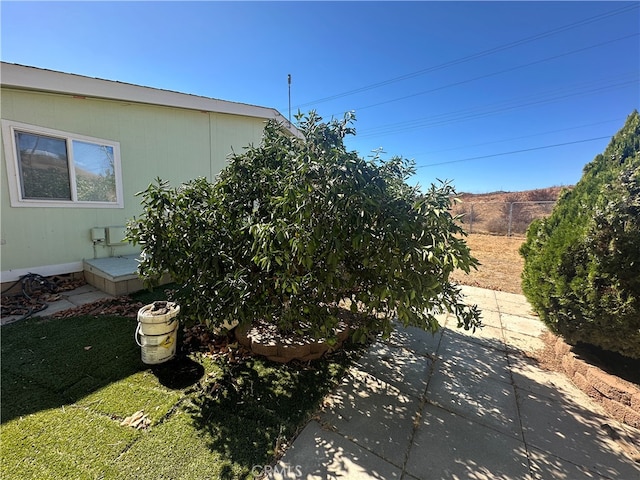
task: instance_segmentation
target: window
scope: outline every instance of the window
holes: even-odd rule
[[[120,166],[119,143],[3,120],[2,125],[12,206],[99,207],[123,208]]]

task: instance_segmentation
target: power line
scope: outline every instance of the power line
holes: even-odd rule
[[[359,93],[384,86],[428,73],[446,68],[490,55],[538,40],[550,36],[581,26],[585,25],[638,8],[639,4],[632,4],[612,11],[597,15],[534,35],[499,46],[423,69],[376,83],[330,96],[297,105],[296,109],[329,101]]]
[[[351,110],[359,111],[407,99],[457,86],[506,73],[567,56],[582,52],[587,50],[623,40],[633,37],[637,37],[640,33],[639,32],[614,39],[560,54],[513,67],[463,80],[415,93],[383,101],[360,107],[354,108]]]
[[[564,95],[553,98],[538,100],[519,104],[511,105],[461,116],[453,117],[446,119],[429,121],[425,120],[418,124],[412,126],[400,127],[377,131],[372,133],[358,134],[359,138],[377,137],[390,135],[418,129],[430,128],[488,117],[508,111],[546,104],[554,103],[574,97],[586,96],[629,86],[637,86],[637,81],[631,81],[615,85],[598,88],[583,92],[579,92]],[[466,112],[463,109],[462,113]],[[439,115],[441,117],[446,115]]]
[[[613,77],[621,80],[617,83],[610,83],[603,86],[597,86],[597,82],[589,82],[579,91],[575,84],[556,91],[551,91],[536,95],[521,97],[505,101],[472,108],[449,112],[429,117],[424,117],[419,119],[383,125],[359,132],[358,137],[363,138],[388,135],[421,128],[427,128],[489,116],[511,110],[538,105],[558,102],[569,98],[588,95],[629,86],[638,86],[638,72],[629,72],[623,76]],[[628,79],[623,78],[630,75],[634,75]],[[591,87],[590,83],[595,85]],[[568,89],[569,93],[565,93]]]
[[[409,158],[421,155],[429,155],[433,154],[476,147],[508,142],[528,138],[573,130],[599,125],[616,122],[617,123],[626,119],[624,117],[618,117],[618,118],[597,122],[575,126],[558,129],[550,130],[543,132],[539,132],[532,134],[492,141],[460,146],[438,150],[403,155]]]
[[[473,157],[455,160],[447,161],[415,166],[416,169],[424,168],[443,165],[470,161],[514,154],[532,151],[552,148],[569,145],[611,138],[610,136],[603,136],[601,137],[597,137],[569,142],[542,146],[493,154]]]

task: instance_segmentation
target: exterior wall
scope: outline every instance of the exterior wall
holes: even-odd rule
[[[12,140],[2,138],[1,159],[1,229],[0,233],[2,282],[15,280],[29,271],[49,275],[82,270],[82,259],[137,253],[137,248],[130,245],[111,247],[100,245],[94,247],[90,237],[90,229],[94,227],[121,226],[141,212],[140,201],[134,194],[144,189],[158,177],[168,181],[174,186],[199,176],[212,180],[223,167],[231,151],[241,152],[246,145],[260,141],[266,119],[110,100],[87,98],[6,88],[1,89],[1,118],[67,132],[120,142],[124,208],[10,207],[4,142]]]

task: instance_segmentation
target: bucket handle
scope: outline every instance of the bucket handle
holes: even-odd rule
[[[137,325],[134,336],[136,343],[139,347],[143,347],[140,340],[139,341],[140,327],[140,323],[137,323]]]
[[[143,346],[139,337],[140,335],[141,322],[138,322],[136,328],[134,335],[134,336],[136,343],[139,347],[143,347]],[[168,323],[167,321],[167,325],[170,325],[178,320],[177,317],[172,317]]]

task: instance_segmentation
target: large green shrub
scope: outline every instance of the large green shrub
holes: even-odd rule
[[[634,358],[640,358],[640,117],[635,110],[628,118],[625,125],[612,139],[605,151],[585,166],[583,176],[574,189],[562,195],[549,218],[534,222],[528,229],[527,238],[520,251],[525,260],[522,287],[525,294],[542,319],[556,332],[562,335],[571,343],[581,342],[590,344]]]
[[[391,318],[395,316],[403,323],[434,331],[439,327],[435,314],[444,309],[458,315],[460,327],[473,328],[479,325],[478,310],[463,305],[459,289],[449,282],[449,275],[456,267],[468,271],[477,264],[460,236],[463,232],[448,212],[453,188],[446,183],[423,194],[405,182],[413,172],[411,164],[401,158],[364,160],[344,147],[344,136],[353,133],[351,118],[325,123],[314,113],[296,117],[303,139],[292,135],[273,122],[267,123],[261,144],[234,155],[214,184],[200,178],[174,189],[160,180],[141,193],[144,213],[128,225],[129,238],[142,246],[141,274],[150,281],[167,271],[181,287],[176,294],[186,314],[213,327],[236,320],[245,325],[258,318],[277,323],[282,331],[304,331],[317,337],[329,337],[337,323],[337,303],[344,298],[373,316],[370,323],[357,330],[356,337],[362,340],[370,329],[389,331]]]

